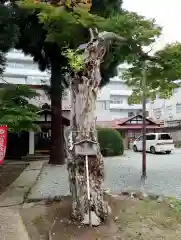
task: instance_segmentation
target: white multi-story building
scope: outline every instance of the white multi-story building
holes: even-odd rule
[[[141,111],[142,107],[140,104],[134,104],[132,105],[128,104],[128,97],[129,97],[131,93],[131,89],[125,84],[124,80],[121,79],[121,72],[123,72],[128,66],[127,64],[123,64],[118,67],[118,71],[119,77],[117,76],[110,79],[110,83],[105,86],[101,89],[99,94],[98,97],[96,114],[97,116],[97,120],[103,121],[107,121],[115,119],[123,118],[127,118],[135,115]]]
[[[137,104],[133,105],[128,105],[128,97],[131,93],[131,91],[120,77],[113,77],[115,78],[110,79],[110,83],[105,86],[100,90],[96,106],[96,115],[98,121],[107,121],[120,118],[126,118],[132,116],[141,111],[141,105]],[[5,70],[4,75],[2,80],[0,80],[3,83],[14,83],[18,84],[39,85],[43,82],[49,82],[50,76],[47,71],[41,72],[38,68],[37,64],[33,62],[32,58],[29,56],[25,56],[22,52],[15,50],[11,50],[7,55],[7,65]],[[37,91],[41,94],[38,98],[34,100],[34,103],[42,105],[44,102],[49,103],[49,99],[41,89]],[[64,108],[66,109],[70,108],[69,103],[69,93],[64,97],[63,104]],[[125,64],[118,67],[119,76],[124,69],[129,66]]]
[[[154,119],[157,120],[161,121],[164,125],[164,126],[168,126],[175,125],[175,124],[177,121],[181,121],[181,88],[176,88],[175,90],[174,88],[173,95],[168,99],[162,99],[158,97],[157,98],[156,100],[147,104],[147,109],[149,113],[149,116]]]
[[[46,72],[41,72],[38,68],[37,64],[33,62],[32,57],[25,55],[21,52],[16,50],[12,50],[6,55],[7,61],[6,67],[4,72],[2,83],[6,82],[5,83],[26,84],[34,85],[41,84],[41,81],[45,81],[48,82],[49,80],[49,74],[45,71]]]

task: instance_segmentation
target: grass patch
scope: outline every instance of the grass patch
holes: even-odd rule
[[[169,204],[171,208],[179,214],[181,215],[181,200],[179,200],[175,198],[169,198]]]

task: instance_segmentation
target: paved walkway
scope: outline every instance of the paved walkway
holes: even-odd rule
[[[6,208],[0,208],[0,240],[29,240],[29,237],[27,232],[20,215],[18,211],[14,209]]]
[[[44,163],[43,161],[39,161],[35,162],[31,162],[27,168],[24,171],[12,184],[7,190],[7,191],[0,195],[0,240],[29,240],[29,237],[18,210],[19,206],[24,202],[29,190],[31,189],[37,178],[41,170]]]
[[[44,161],[38,161],[34,162],[31,162],[29,165],[23,172],[12,184],[4,193],[0,195],[0,207],[2,207],[13,206],[22,204],[24,202],[25,198],[29,191],[33,186],[36,181],[44,163]]]
[[[174,196],[181,199],[181,150],[175,150],[175,152],[169,155],[155,155],[147,154],[147,163],[148,177],[147,182],[145,187],[148,192],[158,194],[162,194],[166,196]],[[125,156],[109,158],[105,158],[105,172],[106,176],[104,184],[104,189],[110,189],[112,193],[116,194],[126,189],[131,190],[135,190],[140,189],[141,164],[142,160],[141,153],[135,153],[131,151],[127,151]],[[32,189],[28,197],[29,200],[34,200],[52,198],[56,197],[65,196],[69,193],[68,178],[66,168],[65,166],[51,166],[45,165],[42,171],[37,182]]]

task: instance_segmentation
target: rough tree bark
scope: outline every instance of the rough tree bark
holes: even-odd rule
[[[85,60],[84,70],[80,72],[76,72],[73,74],[70,88],[71,94],[71,125],[69,131],[72,132],[72,143],[87,139],[96,142],[98,150],[97,155],[89,157],[90,192],[91,196],[91,211],[93,211],[102,222],[108,217],[108,205],[104,202],[103,195],[104,165],[97,138],[95,113],[97,95],[98,93],[98,88],[101,81],[100,66],[106,51],[105,45],[103,43],[97,36],[93,36],[93,31],[91,31],[92,34],[91,39],[84,52]],[[70,146],[70,141],[67,141],[67,163],[69,175],[70,189],[72,196],[73,217],[78,221],[82,221],[88,213],[88,201],[87,197],[86,174],[84,157],[78,156],[75,155],[75,149]]]
[[[51,96],[51,107],[52,111],[51,128],[51,138],[52,144],[51,142],[50,157],[49,164],[59,165],[64,164],[65,158],[63,133],[63,129],[62,108],[62,102],[61,95],[62,97],[61,83],[61,79],[60,81],[61,75],[61,70],[59,65],[55,63],[52,63],[51,76],[51,88],[50,92]]]

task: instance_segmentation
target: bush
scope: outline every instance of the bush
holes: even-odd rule
[[[98,139],[100,146],[101,152],[103,156],[116,156],[121,155],[124,153],[124,149],[123,140],[120,134],[117,130],[108,128],[99,128],[97,129],[98,133]]]

